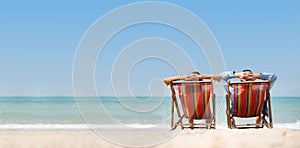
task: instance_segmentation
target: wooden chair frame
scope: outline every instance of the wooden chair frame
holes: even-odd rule
[[[195,123],[193,124],[194,128],[208,128],[206,129],[214,128],[215,130],[216,126],[216,109],[215,104],[216,104],[215,100],[215,96],[213,86],[212,80],[208,80],[210,81],[177,81],[171,82],[170,87],[172,94],[171,113],[171,130],[177,129],[175,128],[180,125],[181,129],[188,128],[190,128],[190,124],[184,124],[183,121],[184,115],[181,115],[181,110],[180,112],[179,106],[177,100],[176,94],[174,89],[174,85],[176,84],[183,83],[191,83],[189,84],[198,83],[209,83],[211,84],[211,88],[210,93],[211,93],[209,103],[212,99],[212,118],[210,123]],[[178,118],[178,121],[174,122],[174,106],[176,109],[179,120]],[[206,120],[204,119],[194,119],[197,120]]]
[[[228,128],[249,128],[253,127],[254,128],[262,128],[265,126],[267,126],[269,128],[273,128],[272,115],[271,107],[270,84],[270,80],[265,80],[263,81],[256,81],[238,82],[232,82],[228,81],[227,89],[226,102],[226,112]],[[260,124],[235,124],[235,127],[232,122],[233,115],[230,112],[230,105],[231,101],[230,97],[230,87],[234,84],[244,84],[246,83],[267,83],[267,87],[265,96],[264,105],[262,112],[262,120]],[[267,109],[268,107],[269,123],[265,118]],[[235,117],[237,117],[238,116],[233,116]],[[245,118],[247,118],[246,116]]]

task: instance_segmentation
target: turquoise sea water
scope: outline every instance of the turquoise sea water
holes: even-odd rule
[[[121,124],[128,125],[130,127],[150,127],[154,125],[162,124],[169,128],[171,112],[171,97],[136,97],[138,98],[126,97],[119,98],[113,97],[85,98],[65,97],[0,97],[0,129],[15,129],[38,128],[79,129],[87,128],[86,123],[96,124],[101,127],[110,128]],[[274,127],[283,128],[300,129],[300,97],[273,97],[271,98]],[[217,127],[224,128],[226,127],[225,105],[224,97],[217,97]]]

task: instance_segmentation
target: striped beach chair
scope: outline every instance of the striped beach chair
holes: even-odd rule
[[[258,127],[256,126],[262,127],[265,125],[268,127],[272,128],[273,127],[272,122],[272,118],[270,98],[269,87],[270,89],[270,81],[248,81],[246,82],[228,82],[228,93],[226,97],[226,110],[228,127],[233,128],[234,126],[239,127],[253,126]],[[235,126],[232,119],[233,117],[246,118],[256,117],[258,116],[262,116],[262,122],[259,124],[235,124]],[[269,115],[269,122],[264,118]]]
[[[212,80],[209,81],[176,81],[171,83],[172,98],[172,102],[171,115],[172,113],[171,122],[171,128],[174,129],[178,126],[181,126],[181,128],[190,128],[192,125],[183,123],[183,118],[191,119],[196,120],[205,120],[205,123],[193,123],[192,128],[202,127],[211,128],[215,128],[216,124],[215,115],[215,94],[213,93],[213,89]],[[178,117],[178,121],[174,123],[174,107],[176,108]],[[178,104],[178,100],[180,99],[181,111]],[[177,91],[177,95],[176,96],[175,87]],[[213,111],[210,109],[213,108]]]

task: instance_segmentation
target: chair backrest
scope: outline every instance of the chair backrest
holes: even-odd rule
[[[228,94],[233,96],[229,96],[229,98],[231,97],[232,98],[233,116],[240,117],[254,117],[260,115],[264,109],[266,97],[269,92],[270,85],[270,81],[253,81],[249,82],[228,82],[228,92],[230,92],[230,87],[232,87],[232,92]]]
[[[188,118],[199,119],[206,119],[211,118],[212,114],[211,115],[210,104],[210,98],[212,91],[213,93],[212,81],[176,81],[178,82],[173,82],[172,87],[174,86],[177,87],[178,92],[178,96],[179,96],[182,108],[184,115],[184,117]]]

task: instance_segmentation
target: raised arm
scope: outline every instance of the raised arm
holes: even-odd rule
[[[185,80],[188,77],[194,76],[198,78],[196,79],[213,79],[219,81],[222,79],[222,75],[220,74],[199,74],[201,75],[197,74],[190,74],[188,75],[180,76],[176,76],[165,78],[164,77],[164,82],[167,86],[168,85],[173,81],[181,80]]]
[[[222,75],[220,74],[203,74],[196,76],[200,79],[213,79],[217,81],[220,81],[222,79]]]
[[[164,79],[164,83],[167,85],[169,85],[172,81],[183,80],[188,76],[186,75],[182,76],[176,76],[165,78]]]
[[[242,80],[249,81],[253,81],[257,79],[269,80],[267,79],[270,79],[265,77],[267,76],[263,76],[262,73],[243,72],[227,71],[223,73],[222,74],[222,79],[226,82],[230,79],[234,78],[238,78]]]
[[[266,80],[270,80],[271,82],[270,81],[271,89],[274,83],[277,79],[277,78],[276,74],[272,73],[261,73],[258,75],[259,79]]]
[[[242,80],[251,81],[253,81],[257,79],[266,80],[270,80],[271,82],[271,87],[272,87],[274,83],[277,79],[277,76],[275,74],[271,73],[253,73],[239,72],[237,73],[233,71],[228,71],[223,73],[222,74],[222,78],[226,83],[229,79],[234,78],[238,78]]]

